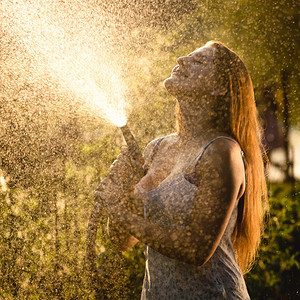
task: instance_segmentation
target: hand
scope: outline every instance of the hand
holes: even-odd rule
[[[125,200],[126,196],[123,192],[123,191],[122,187],[115,182],[114,183],[110,177],[107,177],[102,180],[100,184],[96,190],[94,196],[96,201],[100,203],[104,209],[108,212],[112,209],[114,209],[118,206],[121,206],[123,201]]]
[[[112,180],[112,181],[122,185],[124,192],[132,194],[135,186],[140,180],[144,175],[144,171],[143,167],[144,159],[138,160],[134,159],[131,154],[127,147],[122,147],[121,152],[113,163],[110,168],[110,172],[109,176]]]
[[[134,192],[134,187],[144,175],[143,162],[143,158],[139,161],[133,159],[127,147],[122,147],[121,152],[111,166],[109,176],[102,181],[97,189],[95,193],[95,200],[102,204],[103,207],[107,210],[113,206],[120,205],[124,205],[132,211],[138,214],[143,213],[139,207],[143,207],[143,203],[135,203]]]

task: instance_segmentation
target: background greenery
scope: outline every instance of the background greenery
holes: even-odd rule
[[[102,177],[107,175],[108,168],[119,152],[120,146],[124,143],[119,130],[91,114],[77,103],[67,95],[56,95],[48,82],[40,84],[28,80],[8,64],[17,52],[14,41],[7,42],[7,36],[2,32],[2,40],[0,72],[1,93],[0,112],[0,166],[2,179],[0,197],[0,297],[6,299],[92,299],[96,297],[95,290],[90,283],[90,275],[86,268],[86,238],[88,221],[93,205],[93,192]],[[130,91],[131,110],[128,123],[142,148],[154,138],[174,131],[174,99],[167,94],[161,82],[169,75],[177,57],[188,53],[212,39],[220,40],[236,51],[244,60],[253,79],[258,103],[263,103],[261,89],[268,85],[273,87],[279,107],[283,108],[282,77],[283,69],[288,75],[288,97],[290,108],[290,122],[299,129],[298,69],[299,16],[296,10],[296,1],[255,1],[251,0],[195,1],[119,1],[117,6],[108,1],[99,1],[98,5],[111,13],[118,11],[120,25],[120,33],[128,37],[127,60],[123,62],[128,71],[124,79]],[[253,269],[246,277],[250,295],[254,299],[295,299],[299,292],[299,212],[298,205],[300,186],[296,181],[294,189],[288,183],[270,183],[270,213],[258,259]],[[108,299],[139,299],[144,270],[143,245],[139,244],[124,254],[117,253],[111,247],[104,230],[106,219],[104,214],[101,219],[97,243],[98,263],[102,290]],[[281,108],[278,113],[278,118],[284,120]],[[129,11],[132,17],[127,19]]]

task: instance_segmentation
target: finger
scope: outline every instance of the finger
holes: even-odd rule
[[[106,208],[109,200],[107,195],[103,192],[95,192],[94,197],[95,201],[99,203],[104,209]]]
[[[108,177],[105,177],[101,182],[101,184],[104,188],[109,184],[110,180]]]
[[[121,169],[125,167],[126,168],[130,167],[130,158],[124,155],[120,154],[119,154],[117,158],[112,164],[110,167],[111,170],[116,170]]]
[[[99,191],[96,190],[94,193],[94,196],[95,200],[101,201],[103,198],[103,193]]]
[[[124,156],[129,158],[130,162],[132,165],[136,165],[135,161],[133,164],[132,160],[133,161],[137,160],[134,158],[133,157],[128,147],[122,146],[121,149],[121,156],[123,153],[123,158]],[[138,164],[139,164],[143,165],[145,163],[145,159],[142,157],[138,160]]]
[[[103,179],[100,184],[96,190],[100,192],[106,189],[108,189],[109,186],[111,181],[108,177],[107,177]]]
[[[130,159],[131,161],[130,155],[124,154],[122,153],[117,156],[118,163],[128,165],[130,164]]]
[[[130,148],[124,147],[120,149],[122,150],[121,151],[120,156],[123,158],[129,159],[128,160],[129,163],[131,159],[133,159],[131,151],[128,149]]]
[[[96,191],[101,191],[103,188],[102,184],[100,183],[96,189]]]
[[[119,161],[119,162],[112,165],[110,169],[110,173],[115,173],[119,175],[121,177],[126,177],[131,176],[132,172],[133,174],[133,170],[132,166],[129,161]]]
[[[131,159],[131,164],[132,168],[136,170],[140,170],[143,169],[143,164],[144,160],[143,158],[138,160],[136,159]]]
[[[97,188],[96,187],[96,191],[101,191],[105,189],[105,185],[101,182]]]
[[[128,147],[124,146],[122,146],[121,149],[121,153],[126,155],[130,152],[129,151]]]
[[[110,172],[117,172],[117,171],[119,167],[119,165],[118,167],[119,163],[116,159],[111,165],[110,168]]]
[[[122,165],[124,166],[118,166],[120,167],[115,166],[111,168],[110,169],[110,173],[108,174],[116,174],[120,177],[128,177],[130,173],[132,168],[131,169],[131,165],[130,167],[126,166]]]
[[[110,167],[110,168],[114,167],[118,164],[118,160],[116,160],[118,159],[114,160]]]
[[[116,173],[111,173],[110,172],[109,177],[114,184],[121,184],[120,176]]]

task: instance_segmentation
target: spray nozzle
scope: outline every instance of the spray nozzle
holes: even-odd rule
[[[141,159],[142,155],[141,151],[135,139],[128,126],[127,125],[123,125],[125,126],[120,127],[121,130],[125,140],[128,146],[130,152],[133,157],[134,158],[138,160]]]

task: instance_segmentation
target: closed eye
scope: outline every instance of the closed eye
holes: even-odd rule
[[[203,64],[203,61],[201,60],[202,61],[196,60],[194,60],[194,64]]]
[[[193,59],[194,63],[197,64],[203,64],[206,60],[204,56],[200,55],[195,55]]]

